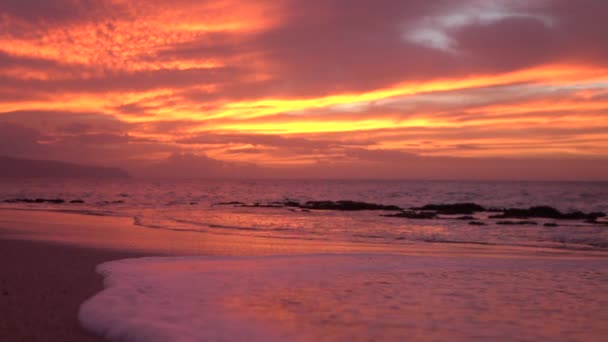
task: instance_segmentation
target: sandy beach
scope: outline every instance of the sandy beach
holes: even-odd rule
[[[102,277],[94,271],[99,264],[109,261],[142,256],[212,256],[231,257],[279,255],[304,255],[383,254],[412,256],[407,260],[408,268],[401,276],[404,280],[425,273],[423,277],[406,285],[405,289],[421,293],[422,302],[432,302],[444,293],[425,292],[424,282],[431,281],[432,287],[443,282],[444,265],[448,265],[447,272],[462,274],[452,263],[468,265],[469,260],[505,268],[505,272],[516,272],[519,267],[543,268],[544,263],[557,265],[549,274],[542,270],[538,283],[532,282],[529,286],[549,287],[557,284],[552,274],[559,274],[562,260],[566,263],[590,261],[604,268],[605,253],[590,251],[566,251],[543,249],[498,248],[472,245],[410,245],[390,247],[380,245],[311,241],[295,241],[170,231],[137,227],[131,218],[88,215],[60,212],[16,210],[0,210],[0,306],[0,316],[9,318],[0,322],[0,339],[12,341],[95,341],[101,339],[84,331],[78,321],[79,306],[103,288]],[[503,279],[474,272],[454,280],[460,286],[451,290],[454,294],[470,292],[467,279],[481,277],[477,284],[483,284],[485,280],[499,285]],[[578,291],[580,296],[603,284],[599,274],[594,277],[588,288],[555,288],[551,296],[565,300],[560,291]],[[588,327],[598,330],[596,323],[579,320],[573,323],[577,329]],[[237,259],[225,264],[240,269],[250,261]],[[568,283],[576,283],[572,265],[566,266]],[[345,260],[344,270],[360,263],[357,258]],[[585,315],[587,307],[574,305],[574,312]],[[373,294],[377,290],[366,290],[342,284],[362,293]],[[600,319],[608,314],[600,308],[596,313]],[[518,316],[516,307],[503,314]],[[411,330],[423,334],[426,328],[422,326]],[[421,263],[430,265],[431,272],[419,267]],[[355,270],[352,277],[369,277]],[[412,315],[416,315],[417,309],[403,307]],[[270,322],[281,321],[282,317],[269,317]],[[276,309],[285,310],[283,302],[278,302]],[[386,303],[386,310],[393,310],[393,304]],[[324,336],[327,332],[320,329],[317,336]],[[461,303],[462,309],[468,310],[469,304]],[[292,323],[294,329],[302,329],[300,325]],[[307,264],[307,259],[299,259],[299,263]],[[387,338],[399,336],[400,330]],[[329,306],[338,308],[347,303]],[[499,301],[490,308],[500,307]],[[466,266],[465,271],[477,268]],[[538,305],[552,305],[549,301]],[[282,289],[278,287],[275,293],[281,293]],[[387,259],[400,264],[400,260]],[[314,325],[307,330],[314,331]],[[384,328],[378,331],[392,331]],[[345,337],[339,334],[333,338]]]
[[[94,271],[97,264],[107,261],[137,256],[133,253],[69,246],[50,243],[0,239],[0,318],[0,340],[5,341],[101,341],[102,339],[86,332],[78,325],[77,312],[80,304],[86,299],[102,289],[102,277]]]
[[[184,234],[184,238],[167,244],[171,232],[142,229],[132,225],[132,218],[119,218],[44,211],[0,210],[0,318],[0,341],[100,341],[104,339],[84,331],[78,323],[77,315],[79,306],[88,298],[103,289],[102,276],[95,272],[96,265],[108,261],[150,255],[194,255],[209,254],[222,255],[240,253],[247,254],[271,253],[285,247],[273,246],[272,241],[253,243],[236,239],[224,239],[216,237],[219,241],[203,243],[199,234]]]

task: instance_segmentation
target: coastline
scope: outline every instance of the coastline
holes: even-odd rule
[[[0,341],[104,341],[101,337],[91,334],[80,327],[77,317],[78,310],[82,302],[103,289],[102,276],[94,271],[96,266],[102,262],[133,257],[142,256],[134,253],[70,246],[34,241],[4,239],[0,235],[0,318]]]
[[[0,322],[0,340],[44,341],[48,340],[73,341],[104,341],[101,337],[95,336],[85,331],[78,322],[78,309],[83,302],[103,289],[102,276],[94,272],[97,265],[107,261],[146,256],[252,256],[275,255],[302,255],[318,253],[340,254],[349,253],[381,253],[417,256],[437,256],[463,258],[498,258],[605,259],[608,254],[559,250],[498,248],[493,246],[441,245],[423,245],[386,246],[351,243],[308,241],[291,241],[242,236],[228,236],[204,233],[171,231],[137,227],[129,217],[100,216],[48,211],[0,210],[0,316],[9,318]]]

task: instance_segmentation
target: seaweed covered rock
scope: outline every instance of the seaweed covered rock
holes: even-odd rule
[[[433,219],[437,218],[437,214],[433,212],[423,211],[404,211],[394,214],[383,215],[381,216],[390,217],[396,217],[414,219]]]
[[[227,202],[223,202],[215,203],[214,205],[245,205],[245,203],[238,201],[229,201]]]
[[[475,226],[485,226],[486,224],[485,222],[479,221],[471,221],[467,224]]]
[[[490,216],[490,218],[497,219],[515,219],[538,218],[543,218],[567,220],[594,220],[599,217],[603,217],[606,215],[600,212],[586,213],[578,211],[567,213],[563,213],[553,207],[547,206],[535,206],[527,209],[513,208],[505,209],[502,214]]]
[[[453,219],[460,220],[478,220],[477,218],[469,215],[467,215],[463,216],[456,217]]]
[[[399,207],[394,205],[385,205],[372,203],[352,201],[346,200],[340,201],[309,201],[298,207],[305,209],[324,210],[356,211],[365,210],[381,210],[394,211],[403,210]]]
[[[534,221],[531,221],[524,220],[520,221],[499,221],[495,223],[498,225],[538,225],[538,223]]]
[[[43,203],[62,204],[66,202],[64,199],[56,198],[57,199],[52,199],[38,198],[34,199],[26,198],[17,198],[13,199],[8,199],[3,201],[6,203],[39,203],[37,204]]]
[[[236,201],[224,202],[216,203],[216,205],[231,205],[243,207],[266,208],[280,208],[284,207],[289,208],[299,208],[303,210],[327,210],[350,211],[373,210],[399,211],[403,209],[394,205],[387,205],[347,200],[333,201],[326,200],[322,201],[309,201],[302,204],[294,200],[285,200],[283,201],[276,201],[268,203],[261,203],[257,202],[252,204],[248,204]]]
[[[415,207],[409,208],[413,210],[434,211],[440,214],[444,214],[448,215],[453,214],[470,215],[477,212],[485,211],[485,208],[475,203],[453,203],[449,204],[428,204],[421,207]]]

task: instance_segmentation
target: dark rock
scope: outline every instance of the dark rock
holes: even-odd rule
[[[560,226],[556,223],[552,223],[553,222],[549,223],[545,223],[544,226],[547,227],[556,227]]]
[[[417,211],[402,211],[402,212],[394,214],[383,215],[381,216],[390,217],[396,217],[414,219],[433,219],[437,218],[437,214],[433,212]]]
[[[473,203],[454,203],[450,204],[428,204],[424,206],[420,207],[415,207],[409,208],[413,210],[418,210],[435,211],[440,214],[456,214],[469,215],[478,212],[485,211],[485,208],[477,204]]]
[[[105,201],[102,203],[107,204],[121,204],[126,203],[122,200],[115,200],[113,201]]]
[[[289,200],[282,202],[284,206],[289,207],[300,207],[300,203],[296,201],[292,201]]]
[[[247,204],[236,201],[215,203],[218,205],[238,205],[242,207],[267,208],[279,208],[283,207],[304,209],[309,210],[331,210],[348,211],[371,210],[381,210],[394,211],[403,210],[400,207],[392,205],[386,205],[371,203],[351,201],[350,200],[334,201],[309,201],[303,204],[292,200],[287,200],[283,201],[277,201],[266,204],[257,203],[251,204]]]
[[[255,203],[252,205],[244,204],[239,206],[242,207],[243,207],[250,208],[248,207],[257,208],[280,208],[285,207],[281,204],[265,204]]]
[[[606,220],[599,220],[596,218],[591,218],[593,219],[588,219],[584,221],[584,222],[592,224],[607,225],[608,225],[608,221]]]
[[[228,202],[222,202],[216,203],[213,205],[245,205],[245,203],[237,201],[230,201]]]
[[[460,216],[453,219],[460,220],[476,220],[478,219],[472,216],[468,216],[469,215],[465,216]]]
[[[501,225],[537,225],[538,223],[534,221],[529,221],[525,220],[523,221],[500,221],[496,222],[496,224]]]
[[[349,201],[344,200],[342,201],[309,201],[300,206],[300,208],[319,210],[332,210],[349,211],[372,210],[384,210],[393,211],[402,210],[400,207],[392,205],[385,205],[370,203],[363,202]]]
[[[9,203],[39,203],[37,204],[44,203],[49,203],[60,204],[65,203],[65,200],[61,199],[50,199],[38,198],[34,199],[24,198],[15,198],[17,199],[12,199],[4,200],[4,202]]]
[[[471,221],[467,224],[477,226],[483,226],[487,224],[485,222],[477,221]]]
[[[537,218],[543,218],[567,220],[577,220],[594,219],[605,216],[605,213],[597,212],[589,213],[585,213],[578,211],[567,213],[562,213],[558,210],[549,206],[535,206],[528,209],[511,208],[503,210],[503,214],[490,216],[490,218],[499,219],[518,218],[516,219]]]
[[[76,200],[71,200],[70,203],[75,204],[82,204],[86,202],[83,200],[78,199]]]

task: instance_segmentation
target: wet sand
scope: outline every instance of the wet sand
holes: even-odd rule
[[[297,251],[299,247],[285,247],[283,243],[260,240],[256,243],[240,238],[205,237],[196,233],[181,233],[143,228],[134,226],[131,218],[108,217],[46,211],[0,210],[0,318],[0,341],[103,341],[101,337],[95,336],[83,330],[78,321],[78,308],[85,300],[103,289],[102,276],[95,272],[96,265],[108,261],[150,255],[257,254],[283,253]]]
[[[0,341],[102,341],[99,337],[90,334],[81,329],[77,320],[78,308],[83,301],[102,289],[102,276],[94,272],[96,265],[106,261],[138,256],[132,253],[90,248],[83,248],[39,242],[0,239],[0,318]]]
[[[408,243],[398,244],[366,243],[342,241],[314,240],[270,238],[247,235],[232,235],[148,228],[135,225],[132,217],[99,216],[72,212],[0,209],[0,238],[22,240],[50,242],[72,246],[125,251],[142,254],[162,256],[173,255],[186,255],[191,256],[206,255],[247,256],[325,253],[387,253],[426,256],[445,256],[531,258],[539,257],[568,258],[607,257],[608,253],[601,251],[579,251],[545,248],[531,248],[512,246],[498,246],[460,243],[456,244],[428,243]]]

